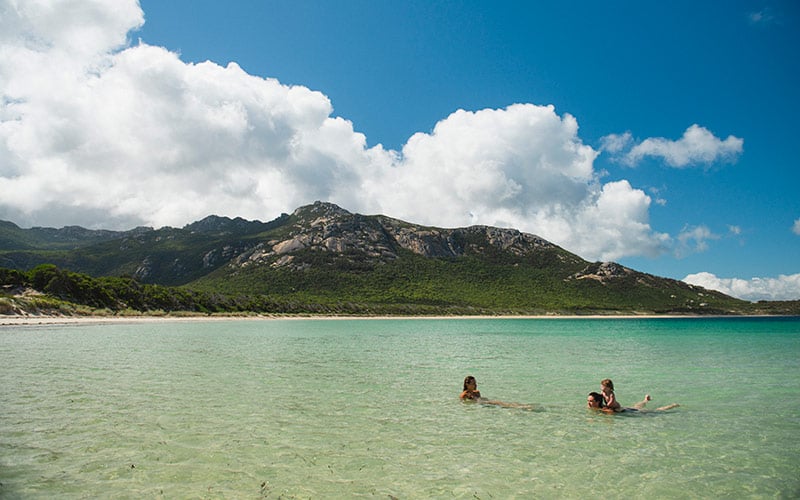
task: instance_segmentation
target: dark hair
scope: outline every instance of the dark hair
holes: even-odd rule
[[[599,402],[599,406],[601,409],[604,405],[604,399],[601,394],[600,394],[596,392],[591,392],[587,395],[590,396],[595,400],[593,401]]]
[[[464,379],[463,390],[467,390],[467,387],[468,383],[472,382],[476,382],[476,381],[475,377],[470,375],[471,376],[468,376]]]

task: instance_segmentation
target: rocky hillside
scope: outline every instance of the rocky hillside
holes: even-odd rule
[[[363,262],[373,264],[398,259],[404,250],[425,258],[455,258],[467,255],[486,255],[506,253],[516,257],[529,257],[539,253],[553,253],[558,259],[575,264],[583,260],[536,236],[515,230],[483,226],[454,229],[444,229],[420,226],[383,216],[367,216],[351,213],[333,204],[318,202],[312,205],[299,208],[287,219],[287,223],[274,236],[233,259],[231,266],[266,265],[302,269],[308,266],[296,256],[309,252],[321,252],[333,255],[357,255]]]
[[[70,229],[71,239],[68,247],[61,246],[62,230],[46,232],[3,226],[0,267],[26,270],[44,262],[92,276],[129,276],[143,283],[186,286],[203,293],[254,296],[280,304],[315,304],[322,309],[393,312],[415,312],[421,308],[436,309],[455,307],[462,311],[474,310],[513,313],[576,312],[690,312],[723,313],[740,311],[744,302],[677,281],[641,273],[615,263],[591,263],[539,237],[515,230],[483,226],[449,229],[421,226],[379,215],[369,216],[351,213],[331,203],[316,202],[267,223],[212,216],[181,228],[141,229],[118,233]]]

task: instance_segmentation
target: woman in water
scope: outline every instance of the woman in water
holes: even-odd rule
[[[470,375],[464,379],[463,390],[460,395],[460,399],[480,400],[481,396],[480,391],[477,390],[477,383],[475,377]]]
[[[473,400],[485,404],[509,408],[517,408],[531,410],[533,409],[532,405],[516,403],[510,403],[482,398],[480,392],[477,388],[477,382],[474,376],[469,375],[464,380],[463,389],[460,395],[460,399],[465,400]]]
[[[587,408],[608,413],[613,413],[629,411],[637,411],[644,410],[647,403],[652,399],[649,394],[645,395],[643,401],[637,403],[632,407],[621,408],[618,410],[614,410],[604,407],[604,396],[596,392],[590,392],[587,397]],[[675,403],[657,408],[655,411],[665,411],[680,406],[679,404]]]

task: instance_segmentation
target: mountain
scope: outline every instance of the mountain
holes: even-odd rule
[[[0,221],[0,250],[28,250],[39,249],[43,250],[70,249],[119,238],[126,234],[125,232],[101,230],[91,230],[76,226],[69,226],[59,229],[36,227],[29,229],[22,229],[12,222]],[[150,228],[138,228],[128,233],[150,230]]]
[[[92,230],[71,227],[60,229],[38,228],[22,229],[11,223],[0,222],[0,267],[26,270],[45,263],[51,263],[63,268],[95,276],[131,276],[144,283],[171,285],[182,285],[203,276],[228,260],[258,243],[252,240],[257,235],[279,225],[285,215],[270,223],[214,216],[210,216],[179,229],[168,227],[155,230],[146,226],[122,232]]]
[[[126,232],[95,231],[78,228],[48,229],[21,229],[10,223],[0,224],[0,267],[26,270],[44,262],[92,276],[130,276],[143,283],[186,287],[199,292],[232,296],[256,296],[281,304],[314,304],[323,309],[365,312],[412,312],[456,308],[460,311],[531,314],[570,312],[725,313],[742,312],[749,303],[675,280],[644,274],[615,263],[590,262],[537,236],[510,229],[483,226],[449,229],[422,226],[380,215],[367,216],[351,213],[331,203],[316,202],[267,223],[211,216],[181,228],[139,228]]]

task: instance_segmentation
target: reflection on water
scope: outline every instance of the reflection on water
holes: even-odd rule
[[[410,498],[584,497],[597,494],[598,485],[613,485],[615,496],[666,497],[693,495],[700,497],[794,496],[800,489],[796,474],[800,460],[800,321],[796,320],[473,320],[235,321],[0,328],[0,498],[166,497],[312,498],[367,496]],[[590,413],[584,407],[586,396],[605,377],[613,378],[622,404],[633,404],[647,392],[654,396],[653,407],[676,401],[683,407],[666,413],[623,417]],[[475,374],[484,397],[533,404],[536,412],[459,402],[457,397],[466,374]]]

